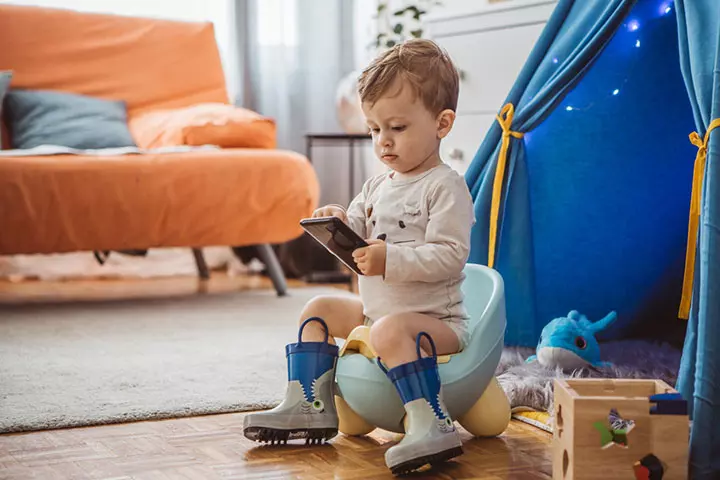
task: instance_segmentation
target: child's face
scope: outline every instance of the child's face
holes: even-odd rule
[[[411,87],[403,85],[401,81],[396,81],[385,95],[372,104],[363,101],[362,108],[372,135],[375,154],[386,165],[393,170],[402,173],[421,172],[440,164],[439,149],[440,140],[449,132],[454,115],[451,111],[446,111],[435,117],[425,106],[420,98],[416,98]]]

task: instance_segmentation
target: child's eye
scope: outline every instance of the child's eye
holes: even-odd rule
[[[392,127],[392,130],[395,131],[401,132],[401,131],[405,130],[406,127],[404,126],[395,126],[397,127]]]
[[[371,128],[370,131],[371,133],[375,134],[379,133],[379,128]]]

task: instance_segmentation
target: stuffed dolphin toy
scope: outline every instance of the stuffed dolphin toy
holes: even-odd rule
[[[593,323],[577,311],[573,310],[567,316],[554,319],[543,328],[536,350],[536,354],[529,357],[526,362],[537,361],[543,366],[551,368],[574,369],[591,366],[596,367],[605,367],[612,365],[608,362],[602,362],[600,356],[600,349],[595,334],[609,326],[617,317],[616,312],[611,312],[601,320]]]

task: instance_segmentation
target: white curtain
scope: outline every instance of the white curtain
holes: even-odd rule
[[[340,79],[354,68],[352,32],[352,2],[331,0],[237,0],[237,35],[243,35],[242,45],[246,84],[237,103],[274,118],[278,121],[279,132],[278,143],[283,148],[304,151],[304,133],[341,131],[334,114],[335,92]]]
[[[306,154],[306,133],[342,133],[336,114],[336,94],[341,78],[356,71],[365,61],[367,38],[371,17],[363,15],[373,0],[236,0],[235,6],[236,31],[241,70],[238,74],[241,83],[235,103],[275,119],[278,125],[278,147]],[[349,170],[349,149],[341,143],[317,142],[312,152],[312,160],[321,185],[321,203],[347,203],[351,195],[348,184]],[[369,166],[373,161],[372,152],[366,147],[356,147],[355,193],[368,174]]]

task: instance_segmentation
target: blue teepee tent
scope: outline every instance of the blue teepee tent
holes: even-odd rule
[[[605,340],[659,329],[661,325],[688,321],[678,388],[690,402],[694,423],[691,441],[691,478],[720,478],[720,192],[720,127],[720,76],[720,0],[560,0],[466,174],[478,221],[473,231],[470,262],[491,265],[501,273],[506,283],[508,324],[506,344],[535,346],[544,324],[574,308],[597,320],[615,309],[619,320],[605,335]]]

